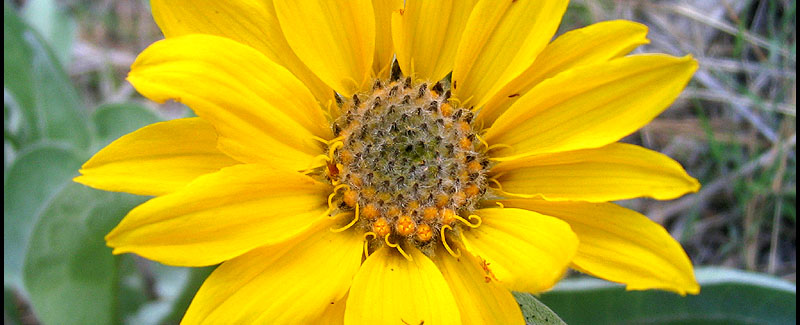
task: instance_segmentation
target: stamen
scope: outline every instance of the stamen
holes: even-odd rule
[[[329,195],[328,200],[328,210],[333,211],[334,207],[333,206],[332,200],[333,198],[337,193],[339,189],[346,188],[348,191],[350,188],[350,186],[346,184],[340,184],[336,186],[335,186],[331,194]]]
[[[461,101],[459,106],[466,108],[468,103],[472,100],[474,96],[471,96],[465,99],[466,100]],[[473,112],[475,109],[476,108],[472,108]]]
[[[476,127],[475,129],[477,130],[481,130],[480,132],[476,133],[476,135],[480,135],[484,133],[484,125],[485,121],[483,119],[479,119],[478,122],[479,123]],[[487,148],[488,150],[488,145]]]
[[[495,202],[501,209],[505,208],[503,203],[502,203],[498,201],[496,202]]]
[[[453,97],[452,97],[447,100],[451,103],[452,103],[453,106],[458,107],[462,107],[462,103],[460,99]]]
[[[347,81],[349,81],[354,86],[350,89],[360,89],[361,87],[361,85],[354,79],[350,77],[347,77],[342,80]]]
[[[308,168],[302,171],[301,173],[306,175],[312,172],[317,168],[320,166],[314,166],[316,161],[321,160],[323,160],[327,162],[329,162],[333,160],[328,156],[323,154],[321,155],[315,156],[311,161]]]
[[[522,198],[534,198],[536,197],[543,198],[543,195],[539,194],[532,194],[534,195],[528,194],[522,194],[509,192],[502,190],[495,189],[496,192],[501,195]]]
[[[384,237],[386,245],[390,247],[395,248],[409,261],[413,261],[412,257],[406,254],[399,244],[395,243],[390,243],[389,238],[391,234],[386,234],[386,236]]]
[[[502,186],[498,180],[494,178],[489,178],[488,181],[498,186],[496,187],[498,188],[492,188],[494,189],[502,192],[503,191]]]
[[[448,225],[443,225],[441,229],[440,230],[440,236],[443,244],[445,248],[453,257],[458,258],[461,254],[459,249],[457,254],[451,249],[447,243],[447,241],[445,235],[445,230],[449,228],[449,229],[453,230],[451,229],[453,228]]]
[[[499,148],[513,148],[511,145],[499,143],[487,147],[487,151],[490,151]]]
[[[329,148],[329,156],[332,161],[335,158],[334,155],[336,149],[340,148],[345,144],[341,141],[337,141],[333,143],[332,143]]]
[[[317,141],[325,145],[329,145],[330,141],[317,136],[313,136],[312,134],[312,139]]]
[[[386,65],[377,72],[377,75],[380,76],[384,74],[384,72],[388,71],[389,68],[390,70],[392,63],[391,65],[391,61],[390,64]]]
[[[368,257],[369,255],[368,246],[369,248],[369,240],[371,240],[366,237],[371,236],[372,236],[372,239],[376,239],[377,237],[377,235],[373,232],[366,232],[363,236],[364,240],[364,244],[363,249],[365,257]]]
[[[331,108],[334,106],[335,100],[328,100],[325,106],[326,108],[325,113],[327,113],[327,117],[331,120],[335,120],[338,116],[339,114],[334,115],[334,114]],[[337,112],[340,108],[340,105],[336,105],[337,109]]]
[[[328,218],[334,220],[332,219],[337,219],[341,216],[346,215],[350,215],[353,213],[348,211],[347,211],[345,212],[341,212],[334,215],[329,215]]]
[[[480,226],[482,222],[482,219],[477,215],[472,214],[474,215],[469,215],[468,218],[470,221],[474,218],[473,217],[477,220],[475,224],[473,224],[457,215],[454,216],[455,219],[465,224],[466,226],[474,229]]]
[[[334,138],[330,140],[328,140],[326,144],[330,145],[331,144],[335,142],[342,141],[346,138],[345,137],[340,135],[340,136]]]
[[[359,205],[357,204],[356,203],[354,217],[352,221],[348,224],[341,228],[337,229],[330,228],[332,229],[329,230],[335,233],[341,232],[348,229],[354,225],[358,220],[359,218]]]
[[[489,159],[490,161],[494,161],[501,162],[515,160],[523,157],[525,156],[519,157],[521,156],[504,156],[502,157],[490,157]]]
[[[479,134],[475,134],[477,139],[484,145],[487,151],[488,151],[490,146],[488,144]]]

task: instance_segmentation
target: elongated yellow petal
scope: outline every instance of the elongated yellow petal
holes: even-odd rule
[[[287,68],[311,90],[319,101],[324,104],[333,99],[333,91],[312,72],[292,51],[284,36],[277,19],[271,0],[260,1],[244,0],[221,1],[205,0],[154,0],[150,2],[154,19],[164,34],[168,38],[191,34],[209,34],[225,37],[250,46],[260,51],[271,60]]]
[[[401,69],[405,74],[435,82],[441,80],[452,70],[456,51],[468,18],[475,3],[471,0],[446,0],[438,1],[410,0],[405,3],[404,10],[395,12],[392,16],[392,30],[393,40],[397,54],[397,59]]]
[[[465,102],[466,106],[480,107],[503,86],[518,76],[532,64],[537,56],[546,46],[555,32],[567,7],[568,0],[553,0],[549,1],[531,0],[509,1],[483,0],[477,3],[469,18],[463,34],[468,36],[462,38],[456,54],[452,77],[453,96]]]
[[[578,251],[573,261],[574,267],[582,271],[607,280],[626,284],[628,290],[662,289],[673,291],[682,295],[699,293],[699,286],[695,279],[691,262],[677,241],[673,239],[665,229],[637,212],[609,203],[565,202],[550,202],[532,199],[500,200],[507,207],[518,207],[557,217],[569,223],[580,240]]]
[[[558,219],[527,210],[508,208],[479,209],[474,213],[482,217],[482,224],[477,228],[463,231],[461,237],[467,249],[486,263],[487,267],[500,283],[510,290],[535,293],[550,289],[563,275],[577,250],[578,238],[570,229],[568,224]]]
[[[346,307],[346,301],[349,296],[345,296],[345,297],[334,302],[326,306],[326,309],[318,319],[310,322],[314,324],[325,325],[340,325],[344,324],[344,315]]]
[[[298,173],[274,169],[267,165],[247,164],[228,167],[218,172],[200,177],[179,191],[152,199],[133,209],[106,238],[107,245],[114,248],[114,254],[131,252],[169,265],[194,266],[212,265],[240,255],[254,248],[283,241],[302,232],[326,216],[327,203],[325,197],[331,191],[330,186],[318,182],[307,176]]]
[[[662,200],[673,199],[690,192],[696,192],[700,187],[699,182],[687,174],[680,164],[667,156],[657,152],[634,145],[621,143],[614,143],[604,147],[528,157],[501,163],[493,168],[492,172],[500,175],[497,179],[502,186],[502,190],[510,195],[529,198],[538,197],[553,201],[579,201],[602,202],[642,197],[649,197]]]
[[[522,95],[543,80],[551,77],[561,72],[577,66],[603,62],[623,56],[639,46],[649,42],[646,38],[647,26],[635,22],[619,20],[596,23],[586,27],[570,31],[560,36],[547,46],[536,58],[534,63],[490,98],[482,108],[477,118],[483,121],[483,125],[490,126],[498,116]]]
[[[283,0],[275,0],[274,4],[281,27],[290,46],[297,55],[318,77],[343,96],[348,97],[363,88],[371,75],[375,44],[375,16],[370,0],[341,1],[335,0],[311,0],[305,1]]]
[[[187,118],[152,124],[122,137],[107,146],[96,154],[80,168],[81,176],[74,178],[76,182],[95,188],[109,191],[126,192],[141,195],[162,195],[178,190],[199,176],[217,171],[221,168],[238,164],[238,162],[220,152],[216,147],[217,137],[216,132],[210,124],[199,118]]]
[[[603,63],[580,66],[561,73],[540,83],[524,95],[503,113],[485,134],[484,139],[491,144],[501,143],[512,147],[499,149],[493,155],[507,160],[530,155],[599,147],[614,142],[644,126],[671,104],[686,85],[697,67],[697,62],[689,56],[681,58],[656,54],[627,56]]]
[[[525,322],[518,304],[508,289],[497,283],[492,274],[488,272],[486,265],[466,251],[458,259],[447,253],[437,255],[433,260],[439,268],[448,284],[456,299],[463,324],[524,324]]]
[[[408,261],[395,250],[387,247],[383,247],[368,257],[354,279],[347,302],[345,317],[345,324],[382,324],[386,323],[431,324],[460,324],[460,317],[456,302],[444,278],[434,263],[426,256],[413,247],[405,248],[414,260]]]
[[[334,233],[329,231],[330,223],[326,222],[327,227],[317,227],[306,236],[281,245],[259,248],[224,263],[214,271],[204,283],[194,298],[184,318],[182,323],[227,324],[307,324],[321,316],[328,306],[335,303],[345,296],[361,263],[362,239],[356,232]]]
[[[375,37],[375,53],[373,61],[373,74],[378,77],[384,79],[389,77],[391,70],[391,64],[394,57],[394,49],[392,39],[391,17],[393,12],[403,8],[403,0],[372,0],[373,8],[375,15],[375,24],[376,28]]]
[[[133,65],[128,79],[141,94],[157,102],[173,99],[188,105],[200,116],[213,125],[220,137],[218,143],[220,150],[232,157],[244,162],[264,162],[297,170],[305,170],[314,163],[314,157],[322,153],[321,145],[313,136],[330,139],[332,135],[329,126],[312,94],[288,71],[268,59],[261,53],[249,47],[228,39],[211,35],[194,34],[163,40],[155,43],[142,52]]]

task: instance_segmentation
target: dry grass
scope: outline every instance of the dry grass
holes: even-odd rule
[[[795,282],[796,274],[796,5],[795,1],[710,0],[680,1],[587,1],[572,1],[573,23],[578,26],[594,21],[622,18],[642,22],[650,27],[651,44],[639,48],[639,52],[661,52],[676,55],[693,54],[700,63],[700,68],[679,101],[647,127],[625,139],[666,153],[680,161],[704,185],[700,192],[672,201],[637,200],[626,203],[664,225],[684,246],[696,265],[720,265],[775,274]]]

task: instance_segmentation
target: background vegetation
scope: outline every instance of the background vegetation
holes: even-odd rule
[[[795,323],[796,310],[796,2],[787,0],[603,0],[573,0],[558,33],[605,20],[628,19],[649,25],[651,42],[636,52],[691,53],[700,61],[700,68],[678,101],[654,122],[624,140],[660,151],[678,160],[704,185],[700,192],[667,202],[643,199],[621,202],[664,225],[682,244],[697,267],[703,290],[700,296],[685,298],[662,292],[625,292],[621,287],[573,274],[551,293],[538,297],[569,323],[677,323]],[[137,53],[162,36],[152,19],[147,1],[28,0],[4,3],[4,323],[177,323],[194,292],[210,270],[171,268],[129,255],[112,257],[102,238],[129,209],[146,198],[94,191],[70,182],[82,162],[113,139],[155,121],[187,115],[186,107],[173,103],[157,105],[142,98],[124,79]],[[531,322],[538,315],[528,295],[518,295]]]

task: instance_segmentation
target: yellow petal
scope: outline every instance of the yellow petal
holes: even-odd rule
[[[570,31],[558,37],[539,54],[533,64],[517,77],[507,84],[498,92],[491,97],[482,108],[477,118],[483,121],[483,125],[490,126],[498,116],[523,94],[543,80],[551,77],[561,72],[577,66],[603,62],[620,57],[628,53],[638,46],[649,42],[646,38],[647,26],[635,22],[619,20],[596,23],[586,27]]]
[[[680,164],[667,156],[657,152],[634,145],[621,143],[614,143],[604,147],[528,157],[500,163],[491,170],[501,176],[496,178],[500,183],[503,191],[509,195],[529,198],[538,197],[553,201],[579,201],[602,202],[642,197],[649,197],[661,200],[673,199],[689,192],[696,192],[700,187],[698,181],[687,174]]]
[[[491,144],[504,144],[512,147],[499,149],[493,155],[506,160],[530,155],[599,147],[616,141],[644,126],[671,104],[686,85],[697,67],[697,62],[689,56],[678,58],[665,55],[634,55],[613,60],[603,63],[580,66],[563,72],[540,83],[525,94],[502,114],[488,130],[484,139]]]
[[[327,227],[315,227],[310,236],[281,245],[259,248],[224,263],[211,274],[198,291],[184,317],[182,323],[229,324],[309,324],[323,314],[327,307],[344,297],[361,263],[362,249],[362,237],[356,232],[333,233],[327,229],[332,225],[326,222]]]
[[[162,195],[178,190],[199,176],[217,171],[222,168],[239,163],[220,152],[216,147],[217,137],[216,132],[210,124],[199,118],[187,118],[152,124],[122,137],[107,146],[96,154],[80,168],[81,176],[74,178],[76,182],[95,188],[110,191],[126,192],[141,195]]]
[[[568,0],[541,1],[537,0],[509,1],[484,0],[477,3],[469,18],[464,33],[457,50],[452,76],[453,96],[465,102],[466,106],[480,107],[503,86],[518,76],[532,64],[537,56],[549,42],[556,30],[567,7]]]
[[[274,4],[281,27],[290,46],[297,55],[318,77],[343,96],[348,97],[363,88],[371,75],[375,44],[375,19],[372,3],[368,0],[345,1],[331,0],[311,0],[305,1],[283,0],[275,0]]]
[[[463,324],[525,324],[524,319],[518,304],[510,292],[495,281],[485,268],[487,266],[466,251],[458,259],[446,253],[439,254],[433,259],[439,268],[455,297],[459,308]]]
[[[211,35],[194,34],[157,41],[141,53],[132,67],[128,79],[141,94],[159,103],[171,99],[187,104],[200,116],[213,125],[220,137],[218,143],[220,150],[232,157],[244,162],[266,162],[297,170],[309,169],[316,155],[322,153],[321,144],[312,137],[333,138],[329,126],[318,104],[307,88],[288,71],[268,59],[261,53],[249,47],[228,39]]]
[[[166,37],[170,38],[190,34],[207,34],[225,37],[254,48],[260,51],[272,61],[284,66],[306,85],[323,104],[333,99],[333,91],[314,74],[294,53],[289,46],[282,32],[271,0],[257,1],[236,0],[232,1],[192,0],[154,0],[150,2],[154,19]]]
[[[344,316],[346,305],[346,301],[349,296],[345,296],[345,297],[334,302],[326,306],[325,310],[322,315],[318,317],[318,319],[313,321],[312,324],[325,325],[339,325],[344,324]]]
[[[383,324],[387,323],[430,324],[460,324],[458,307],[446,281],[434,263],[426,256],[413,247],[405,248],[413,260],[409,262],[394,249],[385,247],[380,249],[368,257],[354,279],[347,302],[345,317],[345,324]]]
[[[375,42],[375,53],[373,61],[373,72],[375,76],[384,79],[389,77],[391,70],[391,64],[394,57],[394,48],[392,42],[391,17],[393,11],[403,8],[403,0],[372,0],[375,17],[376,35]]]
[[[200,177],[179,191],[152,199],[133,209],[106,238],[107,245],[114,248],[114,254],[131,252],[169,265],[196,266],[212,265],[240,255],[256,247],[281,242],[306,230],[313,224],[324,218],[327,207],[326,197],[331,187],[299,173],[273,169],[268,165],[248,164],[228,167],[218,172]]]
[[[433,82],[441,80],[452,70],[456,51],[468,18],[475,2],[471,0],[444,0],[440,1],[408,0],[403,11],[396,11],[392,16],[392,33],[399,66],[404,73]]]
[[[476,228],[463,231],[461,237],[467,250],[486,262],[487,267],[500,283],[510,290],[537,293],[551,288],[563,275],[576,252],[578,240],[568,224],[558,219],[530,211],[511,208],[490,208],[478,210],[474,213],[482,218],[482,224]]]
[[[626,284],[628,290],[662,289],[673,291],[682,295],[699,293],[699,286],[695,279],[691,262],[677,241],[673,239],[665,229],[637,212],[609,203],[565,202],[550,202],[532,199],[500,200],[507,207],[517,207],[531,210],[559,218],[570,224],[580,241],[577,253],[573,261],[574,267],[582,271],[607,280]]]

